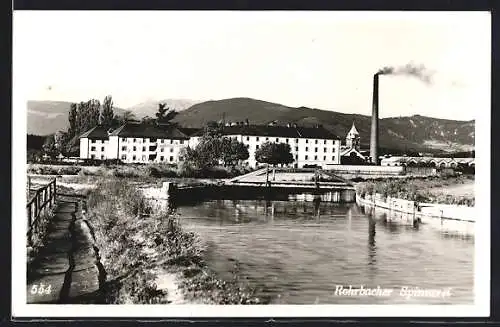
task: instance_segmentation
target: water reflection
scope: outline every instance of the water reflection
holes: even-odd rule
[[[444,238],[430,228],[415,228],[403,219],[393,219],[372,208],[365,208],[352,204],[329,203],[314,198],[312,202],[302,202],[259,200],[227,200],[207,201],[194,206],[180,206],[178,210],[185,228],[196,232],[211,245],[210,257],[206,259],[210,267],[224,276],[230,276],[231,267],[237,262],[243,278],[258,288],[261,295],[273,299],[274,303],[300,304],[323,303],[402,303],[400,298],[376,298],[336,297],[332,295],[336,285],[364,285],[368,287],[392,287],[403,285],[425,288],[450,287],[454,288],[454,297],[449,300],[453,303],[468,303],[472,300],[474,243],[463,239]],[[423,303],[438,303],[438,300],[426,299]]]

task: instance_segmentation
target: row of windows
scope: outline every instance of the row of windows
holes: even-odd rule
[[[318,160],[318,156],[316,155],[310,160],[316,160],[314,161]],[[307,155],[305,155],[304,160],[309,160],[309,156]],[[326,161],[327,160],[327,156],[323,156],[323,161]],[[333,161],[335,161],[335,156],[332,156],[331,159]],[[298,157],[296,154],[296,159],[298,159]]]
[[[148,139],[146,138],[134,138],[130,140],[134,143],[146,143]],[[174,144],[174,140],[170,139],[171,140],[161,139],[160,138],[159,143],[164,144],[168,143],[173,144]],[[127,138],[121,138],[122,142],[127,142]],[[179,144],[184,144],[184,141],[186,140],[179,140]],[[156,139],[150,139],[150,142],[156,142]]]
[[[94,146],[93,145],[90,149],[90,151],[96,151],[96,147]],[[105,151],[105,147],[101,147],[101,151]]]
[[[103,140],[102,141],[100,140],[91,139],[90,142],[90,143],[94,144],[98,143],[97,144],[102,142],[103,144],[107,142]]]
[[[167,161],[167,158],[163,156],[160,156],[160,161]],[[174,160],[174,156],[169,156],[168,159],[168,161],[173,162]],[[121,160],[127,160],[127,155],[122,155],[121,158]],[[137,156],[135,155],[132,156],[132,161],[136,161],[137,160]],[[147,160],[147,156],[143,155],[141,159],[143,160],[141,161],[145,161]]]
[[[127,151],[127,146],[122,146],[121,149],[121,151]],[[132,151],[137,151],[137,147],[135,146],[133,146],[132,149]],[[147,147],[143,146],[142,149],[142,151],[147,151]],[[169,152],[174,152],[174,148],[168,148],[169,150]],[[160,148],[160,152],[165,152],[165,148]],[[157,151],[155,150],[151,150],[152,152]]]
[[[295,147],[295,152],[298,152],[299,151],[299,147]],[[323,152],[328,152],[328,149],[327,148],[323,148]],[[316,148],[318,147],[314,148],[314,152],[316,153],[318,152],[318,148]],[[309,147],[305,147],[305,151],[308,152],[309,152]],[[256,149],[259,149],[260,146],[258,145],[256,145]],[[332,148],[332,152],[335,152],[335,148]]]
[[[314,144],[319,144],[322,143],[318,140],[314,140]],[[280,143],[279,138],[276,138],[275,141],[276,143]],[[244,139],[246,139],[246,141],[250,141],[250,137],[248,136]],[[256,142],[257,141],[260,141],[260,137],[255,137]],[[287,137],[285,140],[286,143],[289,143],[290,141]],[[323,140],[322,144],[327,144],[327,140]],[[267,137],[266,136],[265,141],[269,141],[270,139],[271,138]],[[305,139],[305,143],[309,143],[309,139]],[[299,141],[299,139],[295,139],[295,143],[298,143]],[[238,137],[232,137],[236,139]]]

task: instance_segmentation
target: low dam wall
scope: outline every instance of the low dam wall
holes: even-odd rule
[[[273,185],[270,187],[259,185],[232,185],[222,184],[220,185],[206,184],[179,187],[174,183],[168,182],[164,182],[161,187],[154,186],[140,187],[145,197],[160,206],[164,206],[167,201],[171,205],[195,203],[206,200],[226,199],[249,200],[260,199],[284,201],[317,201],[343,203],[351,203],[355,201],[355,191],[352,186],[341,188],[316,187],[312,185]]]

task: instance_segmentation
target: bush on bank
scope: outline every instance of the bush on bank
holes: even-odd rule
[[[459,177],[433,177],[420,179],[416,178],[398,179],[389,179],[374,181],[367,181],[356,184],[356,193],[360,196],[364,198],[366,194],[381,194],[382,198],[393,197],[412,201],[444,204],[475,206],[475,200],[474,196],[456,196],[439,192],[433,192],[432,189],[461,184],[473,178],[469,176],[461,176]]]
[[[34,164],[29,164],[26,172],[30,174],[47,175],[69,175],[92,176],[106,176],[122,178],[137,178],[141,177],[164,178],[229,178],[244,174],[252,171],[251,168],[243,166],[225,167],[221,166],[202,168],[196,168],[187,163],[180,163],[179,165],[157,164],[153,164],[141,165],[137,164],[119,165],[108,165],[83,167],[79,166],[57,166]]]
[[[233,281],[223,281],[207,268],[203,258],[205,248],[197,235],[191,232],[186,232],[172,212],[167,213],[163,212],[154,213],[140,192],[133,187],[118,179],[101,181],[98,187],[90,192],[87,203],[88,219],[93,228],[102,263],[107,273],[107,281],[103,287],[102,302],[120,304],[128,303],[141,304],[167,303],[168,293],[157,288],[155,271],[158,267],[182,272],[183,279],[180,286],[185,293],[186,298],[215,304],[239,304],[260,302],[253,296],[254,290],[247,286],[243,286],[236,277]]]

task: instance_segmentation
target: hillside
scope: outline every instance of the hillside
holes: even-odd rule
[[[174,120],[187,127],[201,127],[209,121],[220,121],[224,116],[225,121],[244,121],[248,119],[251,123],[264,124],[273,121],[283,124],[291,122],[301,125],[308,125],[321,124],[336,134],[342,136],[346,135],[354,121],[360,134],[363,148],[368,148],[371,124],[371,117],[355,114],[348,114],[331,111],[321,110],[304,107],[294,108],[268,102],[246,98],[235,98],[216,101],[209,101],[197,104],[179,113]],[[411,117],[384,118],[380,120],[380,146],[384,148],[420,151],[468,151],[474,148],[474,120],[469,122],[439,119],[416,115]]]
[[[166,99],[162,100],[150,100],[143,102],[137,104],[126,109],[133,112],[137,118],[141,118],[147,116],[154,117],[155,113],[157,112],[159,103],[165,103],[167,107],[174,110],[179,112],[184,110],[200,102],[201,101],[196,101],[184,99]]]
[[[27,106],[27,133],[35,135],[47,135],[55,133],[62,130],[66,130],[68,126],[68,115],[70,108],[71,102],[59,101],[28,101]],[[121,114],[125,110],[118,108],[114,108],[115,114]]]

